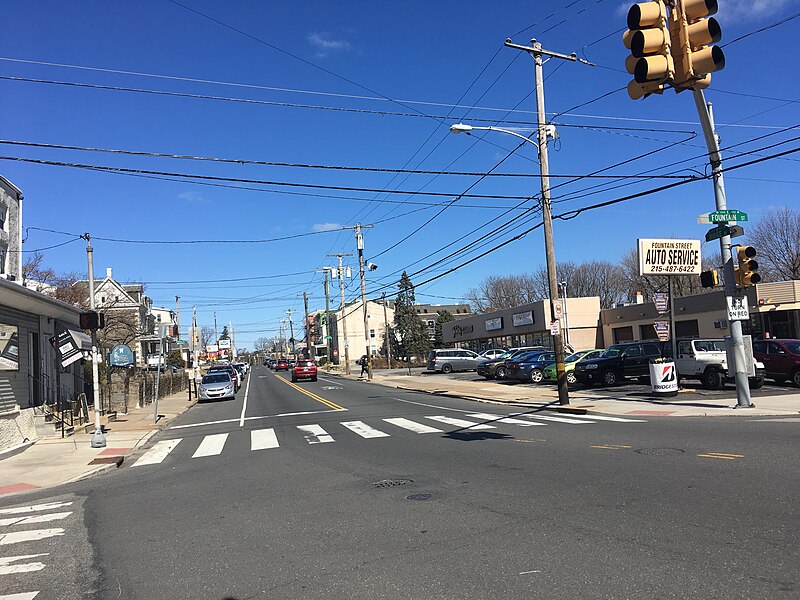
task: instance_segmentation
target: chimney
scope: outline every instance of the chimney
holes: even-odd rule
[[[106,278],[110,279],[114,278],[112,276],[112,267],[111,269],[110,267],[106,269]]]
[[[643,294],[641,291],[637,291],[635,295],[635,303],[638,304],[642,304],[644,303],[644,299]]]

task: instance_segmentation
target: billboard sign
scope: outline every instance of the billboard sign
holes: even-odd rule
[[[534,323],[533,312],[531,311],[524,311],[526,312],[512,314],[512,322],[514,327],[532,324]]]
[[[701,240],[662,239],[638,239],[639,274],[643,276],[650,275],[698,275],[702,272],[701,261]]]

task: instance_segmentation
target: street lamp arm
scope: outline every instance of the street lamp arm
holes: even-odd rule
[[[539,146],[537,142],[532,139],[511,130],[492,126],[473,126],[461,123],[451,125],[450,129],[451,133],[456,134],[464,132],[464,133],[468,133],[473,130],[497,131],[514,136],[534,145],[538,148]]]

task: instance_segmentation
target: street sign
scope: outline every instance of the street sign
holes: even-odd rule
[[[747,213],[737,210],[718,210],[708,214],[709,222],[714,223],[740,222],[744,222],[748,221],[748,217]]]
[[[654,324],[654,328],[658,337],[659,341],[665,342],[670,339],[670,323],[667,321],[656,321]]]
[[[735,296],[728,296],[726,297],[728,308],[728,319],[731,321],[738,320],[742,321],[745,320],[749,320],[749,310],[747,297],[743,295],[737,295]]]
[[[711,222],[709,216],[710,213],[705,213],[698,215],[697,220],[698,224],[711,224]]]
[[[718,225],[718,226],[708,231],[705,236],[705,241],[709,242],[713,240],[721,238],[731,233],[731,229],[727,226],[722,225]]]
[[[654,293],[653,298],[656,310],[660,313],[664,313],[668,311],[669,299],[669,294],[665,293]]]
[[[122,344],[118,344],[113,348],[109,358],[109,365],[114,366],[125,367],[134,364],[134,355],[132,350],[126,345]]]
[[[561,300],[554,300],[553,303],[553,308],[555,316],[556,319],[560,319],[563,315],[563,311],[562,304]]]
[[[744,235],[744,231],[743,227],[736,225],[735,226],[731,226],[729,227],[730,233],[730,237],[735,238],[733,237],[738,237]]]
[[[555,320],[551,322],[550,328],[550,332],[552,336],[556,336],[560,334],[560,322],[557,320]]]
[[[639,275],[699,275],[701,271],[701,240],[663,239],[638,239]]]

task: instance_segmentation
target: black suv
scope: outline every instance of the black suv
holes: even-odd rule
[[[649,376],[649,364],[651,359],[667,356],[671,356],[670,342],[646,341],[630,342],[616,344],[606,349],[600,357],[577,362],[574,371],[577,381],[586,385],[592,385],[598,383],[608,386],[615,385],[625,378],[634,377],[645,381]]]

